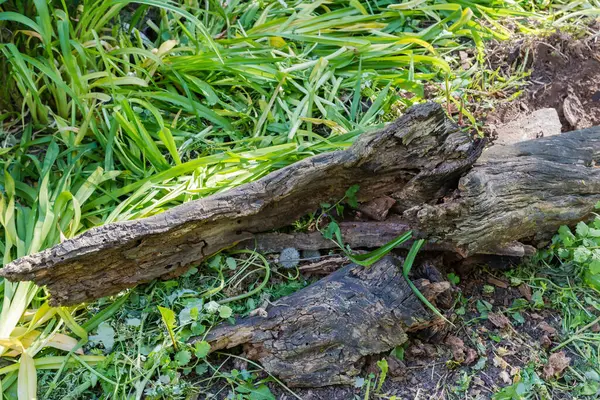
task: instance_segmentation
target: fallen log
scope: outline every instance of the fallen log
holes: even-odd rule
[[[412,228],[396,215],[385,221],[345,221],[339,223],[340,231],[345,243],[354,249],[365,248],[376,248],[382,246]],[[339,248],[338,244],[330,239],[326,239],[320,231],[303,233],[291,233],[271,232],[255,234],[252,238],[239,243],[237,247],[257,250],[262,253],[276,253],[290,247],[300,250],[323,250]],[[424,250],[431,251],[456,251],[452,246],[441,243],[426,243]],[[409,249],[414,240],[410,240],[400,245],[398,248]]]
[[[349,149],[311,157],[270,174],[258,181],[212,196],[176,207],[159,215],[140,220],[111,224],[96,228],[45,251],[19,259],[1,269],[0,274],[10,280],[31,280],[50,289],[52,304],[72,304],[116,293],[121,290],[160,277],[172,277],[182,273],[190,266],[221,250],[287,225],[318,208],[320,203],[339,200],[350,186],[359,184],[358,200],[364,204],[385,195],[395,200],[393,211],[401,215],[402,223],[413,230],[417,237],[428,237],[430,246],[451,250],[465,257],[475,254],[502,254],[516,256],[530,254],[532,245],[543,243],[563,224],[573,224],[587,217],[600,199],[600,127],[504,146],[493,146],[481,155],[481,147],[448,120],[439,105],[426,104],[412,108],[403,117],[381,130],[365,134]]]
[[[463,249],[465,255],[487,252],[492,253],[511,242],[516,250],[523,245],[517,241],[545,245],[561,225],[572,225],[590,216],[600,200],[600,126],[587,129],[518,143],[508,146],[493,146],[482,154],[467,174],[460,180],[454,197],[440,204],[421,204],[403,212],[403,217],[408,225],[426,233],[431,240],[443,240]]]
[[[302,216],[317,209],[322,202],[339,200],[350,186],[359,184],[358,201],[365,202],[392,192],[403,207],[415,206],[425,201],[438,201],[476,159],[482,149],[448,120],[440,106],[432,103],[413,108],[400,119],[381,130],[362,135],[351,148],[311,157],[274,172],[259,180],[210,197],[187,203],[155,216],[139,220],[110,224],[93,229],[42,252],[21,258],[4,267],[0,274],[10,280],[32,280],[49,288],[52,304],[68,305],[102,297],[159,277],[179,275],[198,262],[257,233],[265,232],[288,225]]]
[[[212,351],[243,345],[246,357],[259,361],[266,370],[276,375],[292,386],[320,387],[335,384],[345,384],[352,383],[363,367],[367,355],[387,352],[408,340],[407,332],[431,326],[432,318],[412,292],[401,274],[401,261],[388,255],[368,269],[355,265],[346,266],[300,291],[281,299],[268,309],[268,317],[256,316],[238,319],[235,325],[223,324],[212,330],[204,340],[210,341]],[[203,340],[201,336],[191,341]]]

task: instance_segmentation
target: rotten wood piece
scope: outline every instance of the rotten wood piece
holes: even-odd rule
[[[410,109],[403,117],[381,130],[365,134],[349,149],[311,157],[270,174],[258,181],[177,207],[158,215],[135,221],[111,224],[96,228],[45,251],[19,259],[0,270],[0,275],[10,280],[31,280],[50,289],[52,304],[72,304],[116,293],[121,290],[160,277],[174,277],[218,251],[248,240],[260,243],[261,236],[275,240],[275,234],[264,233],[290,224],[302,216],[317,209],[321,203],[339,200],[350,185],[359,185],[358,199],[362,204],[386,196],[395,199],[391,210],[401,216],[397,224],[412,229],[416,237],[427,237],[429,246],[446,249],[466,257],[476,254],[497,254],[515,256],[531,254],[533,245],[543,244],[562,224],[571,225],[589,216],[600,199],[600,127],[503,146],[493,146],[480,156],[481,148],[449,121],[439,105],[425,104]],[[377,247],[379,233],[367,229],[353,247]],[[314,236],[295,236],[299,240],[323,242]]]
[[[363,214],[372,219],[378,221],[383,221],[387,218],[389,211],[396,202],[396,200],[391,197],[387,196],[381,196],[383,197],[376,198],[366,203],[359,206],[359,211]]]
[[[409,225],[398,215],[394,215],[383,221],[345,221],[339,223],[340,231],[345,243],[353,249],[368,249],[381,247],[411,229],[416,237],[424,237],[424,234],[414,229]],[[273,232],[256,234],[250,239],[240,242],[237,247],[256,250],[263,253],[276,253],[290,247],[300,250],[319,250],[336,249],[340,247],[333,241],[325,238],[321,232],[316,231],[305,233],[289,233]],[[521,243],[513,244],[509,243],[505,245],[498,245],[493,248],[492,254],[519,257],[535,254],[535,248]],[[430,240],[424,244],[421,251],[463,253],[463,249],[455,246],[451,243],[437,240]],[[410,249],[415,240],[409,240],[397,246],[398,249]],[[479,254],[489,254],[485,250],[481,250]]]
[[[104,225],[39,253],[20,258],[4,267],[0,274],[10,280],[33,280],[39,285],[46,285],[51,295],[51,304],[71,305],[109,295],[159,277],[174,277],[213,254],[261,232],[265,232],[288,225],[302,216],[317,209],[321,203],[339,200],[350,186],[359,184],[358,201],[365,202],[391,193],[398,202],[395,207],[413,207],[426,201],[435,202],[447,193],[478,156],[481,148],[447,119],[440,105],[429,103],[411,109],[400,119],[380,130],[362,135],[350,149],[314,156],[272,173],[257,181],[202,199],[190,202],[148,218]]]
[[[600,126],[588,129],[517,143],[510,146],[493,146],[484,152],[471,169],[459,182],[454,198],[441,204],[423,204],[410,208],[403,213],[403,219],[411,226],[422,232],[426,232],[430,240],[438,239],[463,249],[465,255],[487,252],[494,253],[496,249],[512,244],[516,255],[522,247],[524,254],[527,250],[521,242],[529,242],[535,244],[546,244],[561,225],[573,225],[591,215],[600,199]]]
[[[429,325],[432,318],[408,286],[401,273],[401,261],[389,255],[369,268],[352,265],[346,266],[300,291],[279,300],[267,309],[267,317],[256,316],[238,319],[235,325],[222,324],[211,331],[205,339],[201,337],[191,340],[208,340],[213,351],[244,345],[245,357],[259,361],[266,370],[284,380],[288,385],[314,387],[352,383],[363,367],[366,356],[389,351],[407,340],[407,331],[423,329]]]

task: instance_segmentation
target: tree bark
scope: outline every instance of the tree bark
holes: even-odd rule
[[[408,286],[401,273],[401,261],[388,255],[368,269],[351,264],[339,270],[296,293],[281,299],[268,309],[268,317],[256,316],[238,319],[235,325],[222,324],[210,332],[204,340],[210,341],[212,351],[243,345],[246,357],[259,361],[267,371],[278,376],[291,386],[317,387],[338,384],[351,384],[364,366],[365,356],[389,351],[407,340],[407,332],[429,326],[432,319]],[[203,340],[200,336],[192,341]]]
[[[218,251],[249,240],[245,245],[281,239],[265,232],[289,225],[300,217],[317,209],[321,203],[339,200],[350,186],[359,184],[358,201],[366,203],[385,196],[395,200],[392,211],[401,216],[394,226],[413,230],[415,236],[428,238],[430,249],[453,251],[464,257],[479,253],[521,256],[532,253],[532,245],[543,243],[563,224],[573,224],[587,217],[600,199],[600,127],[504,146],[493,146],[480,157],[482,147],[448,120],[439,105],[427,104],[412,108],[401,118],[384,129],[362,135],[351,148],[309,158],[272,173],[258,181],[215,195],[179,206],[154,217],[99,227],[42,252],[19,259],[1,269],[0,274],[10,280],[32,280],[49,288],[52,304],[72,304],[116,293],[121,290],[160,277],[173,277]],[[370,247],[394,230],[392,226],[379,236],[376,230],[346,225],[347,232],[355,232],[353,247]],[[315,243],[323,240],[314,236],[299,236],[295,239]]]
[[[416,230],[398,215],[394,214],[384,221],[345,221],[339,223],[340,231],[345,244],[349,245],[352,249],[369,249],[381,247],[411,229],[415,237],[426,237],[425,234]],[[262,253],[276,253],[291,247],[301,250],[323,250],[340,248],[335,242],[325,238],[321,232],[315,231],[306,233],[288,233],[272,232],[255,234],[252,238],[239,243],[237,247],[256,250]],[[498,244],[489,250],[481,249],[477,254],[488,254],[521,257],[535,254],[535,248],[521,243],[508,243],[503,245]],[[459,253],[464,259],[467,255],[462,247],[458,247],[450,242],[441,240],[430,240],[424,244],[421,251],[446,252]],[[410,249],[415,240],[409,240],[397,246],[398,249]]]
[[[441,106],[431,103],[413,108],[400,119],[381,130],[362,135],[351,148],[309,158],[272,173],[259,180],[210,197],[187,203],[155,216],[139,220],[101,226],[39,253],[21,258],[4,267],[0,274],[10,280],[32,280],[49,288],[52,304],[69,305],[117,293],[121,290],[160,277],[180,275],[191,266],[216,253],[256,234],[288,225],[302,216],[317,209],[321,203],[339,200],[350,186],[359,184],[358,200],[365,202],[386,194],[394,194],[401,207],[415,206],[425,201],[437,201],[471,165],[480,153],[480,148],[446,118]]]
[[[426,233],[431,240],[442,240],[462,249],[464,256],[483,252],[494,253],[496,249],[513,244],[515,249],[522,248],[527,251],[520,242],[539,245],[547,243],[561,225],[572,225],[590,216],[600,199],[600,126],[518,143],[509,146],[497,145],[484,152],[471,169],[459,182],[454,196],[441,204],[422,204],[404,211],[403,218],[408,225]]]

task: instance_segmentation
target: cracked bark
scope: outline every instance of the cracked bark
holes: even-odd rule
[[[357,197],[362,203],[393,192],[406,205],[413,205],[424,200],[424,189],[411,184],[415,179],[432,189],[430,201],[435,202],[448,185],[455,184],[459,177],[479,155],[479,148],[447,118],[440,106],[432,103],[410,109],[402,118],[380,130],[362,135],[350,149],[314,156],[274,172],[259,180],[210,197],[187,203],[155,216],[139,220],[110,224],[93,229],[42,252],[21,258],[4,267],[0,274],[10,280],[32,280],[50,290],[52,304],[70,305],[116,293],[121,290],[160,277],[172,277],[184,272],[192,265],[221,250],[261,233],[288,225],[302,216],[317,209],[322,202],[338,201],[350,186],[357,184],[361,187]]]
[[[430,239],[442,239],[463,250],[466,255],[485,252],[493,254],[501,246],[526,249],[521,243],[544,244],[553,236],[561,225],[572,225],[591,216],[600,197],[600,126],[588,129],[518,143],[508,146],[496,145],[484,152],[471,169],[459,182],[455,198],[440,204],[422,204],[404,211],[403,218],[409,225],[427,233]]]
[[[210,332],[205,340],[210,342],[212,351],[243,345],[247,357],[259,361],[266,370],[276,375],[292,386],[318,387],[327,385],[352,383],[363,367],[367,355],[386,352],[405,342],[409,331],[430,326],[431,317],[411,291],[401,274],[401,261],[389,255],[369,268],[352,265],[346,266],[300,291],[277,301],[270,307],[266,318],[258,316],[238,319],[235,325],[222,324]],[[203,338],[195,338],[192,342]]]
[[[365,203],[386,195],[397,202],[391,209],[402,217],[395,225],[410,227],[418,237],[428,237],[430,248],[453,251],[465,257],[474,254],[498,254],[522,256],[531,253],[532,246],[546,240],[563,224],[573,224],[589,215],[600,198],[600,127],[504,146],[493,146],[480,157],[481,147],[449,121],[439,105],[426,104],[412,108],[401,118],[383,129],[362,135],[350,149],[314,156],[274,172],[255,182],[176,207],[161,214],[141,220],[110,224],[94,229],[42,252],[16,260],[0,270],[0,275],[10,280],[32,280],[49,288],[52,304],[68,305],[102,297],[153,279],[176,276],[216,252],[254,238],[257,244],[264,233],[290,224],[302,216],[317,209],[320,203],[339,200],[350,185],[359,184],[358,201]],[[377,243],[378,232],[366,230],[362,236],[364,245]],[[298,236],[298,240],[316,240]]]
[[[411,229],[415,237],[426,237],[423,233],[416,230],[400,216],[394,214],[384,221],[347,221],[339,223],[340,230],[345,243],[353,249],[365,248],[365,249],[381,247]],[[293,247],[299,250],[321,250],[338,248],[337,244],[330,240],[324,238],[321,232],[316,231],[307,233],[287,233],[273,232],[256,234],[250,239],[240,242],[237,247],[256,250],[263,253],[277,253],[286,248]],[[519,243],[501,245],[495,245],[492,250],[480,249],[478,254],[488,254],[521,257],[534,254],[535,248]],[[422,251],[446,252],[459,253],[466,257],[464,249],[446,241],[433,239],[429,241],[422,247]],[[409,249],[415,240],[409,240],[397,246],[398,249]]]

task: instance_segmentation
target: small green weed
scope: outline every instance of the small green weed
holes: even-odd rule
[[[545,261],[552,262],[554,258],[563,264],[571,264],[574,266],[575,278],[580,278],[589,286],[600,291],[600,216],[597,216],[589,223],[582,221],[578,223],[574,233],[566,226],[561,226],[557,234],[552,240],[552,244],[549,249],[543,252],[542,256]]]
[[[493,400],[521,400],[532,399],[549,400],[552,398],[549,393],[544,381],[541,379],[535,371],[535,366],[530,364],[526,369],[522,370],[517,382],[503,388],[498,392],[493,395]]]
[[[349,260],[356,264],[366,267],[370,266],[382,258],[399,245],[411,239],[412,235],[411,231],[404,233],[381,247],[371,252],[364,254],[354,254],[349,246],[344,246],[342,235],[338,224],[331,214],[329,217],[330,221],[322,233],[325,238],[333,241],[344,253]],[[402,270],[403,276],[411,289],[420,301],[424,304],[437,316],[453,326],[453,325],[432,303],[427,300],[409,278],[409,275],[418,252],[426,240],[421,239],[414,242],[405,259]],[[319,225],[321,218],[327,215],[331,210],[335,210],[338,215],[343,215],[344,211],[344,200],[353,208],[358,206],[356,195],[359,190],[359,186],[355,185],[347,190],[344,197],[334,204],[322,204],[323,211],[317,219],[317,228]]]
[[[574,231],[565,226],[561,226],[548,248],[539,252],[531,262],[506,273],[514,287],[526,283],[532,288],[531,300],[518,299],[506,310],[517,325],[525,323],[525,313],[549,309],[555,310],[561,321],[561,328],[558,333],[560,342],[549,349],[550,353],[566,350],[571,354],[572,363],[561,378],[545,381],[538,375],[539,365],[528,365],[514,385],[506,387],[496,394],[495,400],[540,398],[551,399],[557,392],[568,392],[574,395],[596,397],[600,388],[598,381],[600,355],[598,351],[600,340],[599,326],[600,320],[600,302],[598,294],[600,233],[600,218],[596,216],[591,221],[578,223]]]

